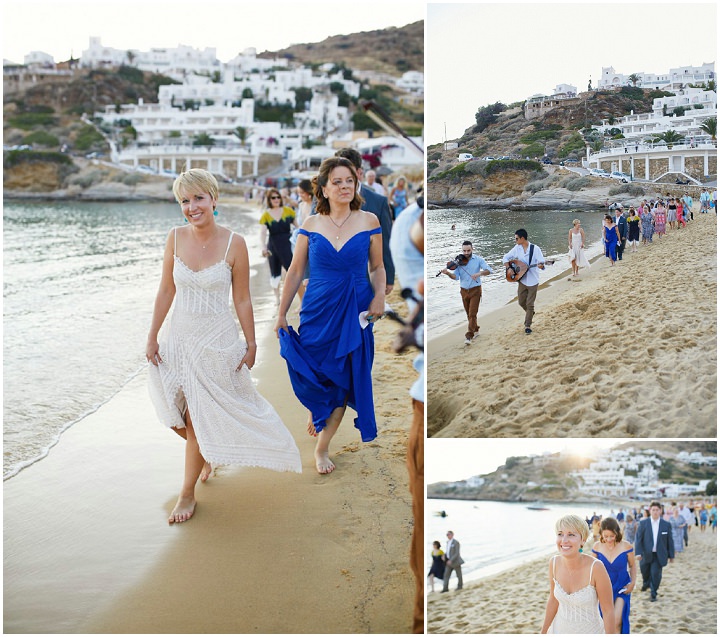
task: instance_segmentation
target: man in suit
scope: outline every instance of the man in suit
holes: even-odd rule
[[[448,530],[447,535],[448,541],[446,547],[446,558],[442,592],[448,592],[449,588],[449,582],[452,572],[455,571],[458,582],[457,590],[461,590],[463,587],[462,572],[461,565],[465,562],[460,555],[460,543],[454,539],[454,533]]]
[[[620,236],[620,241],[617,247],[617,252],[618,260],[622,260],[625,247],[628,235],[628,226],[627,219],[624,214],[624,210],[621,204],[619,207],[616,207],[614,217],[615,224],[617,225]]]
[[[657,502],[652,502],[650,506],[650,518],[642,520],[638,527],[635,544],[635,554],[640,560],[640,570],[642,575],[643,583],[641,590],[645,591],[650,587],[652,603],[657,600],[657,593],[662,577],[662,569],[668,562],[672,562],[674,558],[674,545],[672,537],[672,528],[669,522],[661,519],[661,505]]]
[[[370,187],[362,183],[363,176],[362,159],[360,152],[353,148],[346,147],[337,151],[334,156],[346,158],[353,164],[356,170],[360,187],[360,193],[364,201],[361,209],[373,213],[378,217],[382,229],[383,261],[386,273],[386,296],[392,291],[395,277],[395,270],[389,245],[392,228],[392,217],[387,197],[378,194]]]

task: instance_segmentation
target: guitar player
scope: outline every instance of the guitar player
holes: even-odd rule
[[[526,334],[531,334],[531,327],[533,318],[535,301],[540,280],[538,269],[545,269],[545,260],[539,246],[533,245],[531,253],[531,245],[528,241],[527,231],[523,229],[518,229],[515,234],[516,245],[503,257],[503,265],[507,269],[512,259],[517,259],[528,265],[528,269],[518,282],[518,302],[525,312],[525,320],[524,325]]]

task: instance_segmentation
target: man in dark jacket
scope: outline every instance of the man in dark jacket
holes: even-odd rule
[[[373,189],[362,183],[363,177],[362,158],[359,152],[353,148],[346,147],[337,151],[334,156],[346,158],[353,164],[356,170],[360,187],[360,193],[365,202],[362,206],[362,210],[374,213],[378,218],[382,229],[383,262],[386,273],[386,296],[392,291],[395,277],[395,269],[393,263],[389,244],[392,227],[392,218],[387,197],[378,194]]]
[[[661,519],[661,505],[657,502],[652,502],[650,506],[650,517],[643,520],[639,523],[635,543],[635,553],[640,562],[640,569],[643,581],[641,590],[645,591],[650,587],[652,603],[657,600],[657,593],[662,577],[662,568],[667,565],[668,561],[673,562],[675,551],[672,536],[672,528],[669,522]]]
[[[617,246],[617,254],[618,260],[622,260],[625,247],[628,235],[628,227],[627,218],[625,217],[623,207],[620,206],[615,209],[614,221],[618,228],[620,236],[620,241]]]

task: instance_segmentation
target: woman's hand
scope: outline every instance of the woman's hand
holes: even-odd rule
[[[279,338],[279,329],[283,329],[287,331],[288,327],[287,319],[285,315],[279,315],[276,321],[274,328],[275,333],[277,338]]]
[[[236,369],[236,371],[240,371],[243,365],[246,365],[250,371],[254,366],[257,349],[257,345],[254,343],[247,345],[247,350],[240,363]]]
[[[157,340],[148,339],[146,347],[146,360],[156,366],[158,366],[158,364],[163,362],[159,354],[159,345]]]
[[[268,250],[264,248],[262,251],[262,255],[263,257],[267,257],[269,256],[269,252]]]
[[[635,587],[635,583],[631,581],[630,583],[625,586],[626,592],[626,593],[630,594],[632,591]]]
[[[368,322],[374,322],[382,318],[384,314],[385,310],[385,306],[384,295],[381,296],[383,297],[375,296],[368,307],[367,313],[367,318]]]

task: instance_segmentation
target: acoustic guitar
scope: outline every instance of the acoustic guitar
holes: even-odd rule
[[[506,281],[513,283],[520,281],[528,270],[533,267],[537,267],[538,263],[529,266],[524,262],[518,259],[511,259],[506,268]],[[556,260],[546,260],[543,265],[553,265]]]

